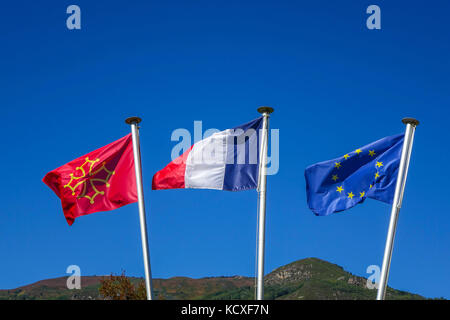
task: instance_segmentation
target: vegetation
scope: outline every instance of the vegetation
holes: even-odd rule
[[[98,291],[103,298],[107,300],[146,300],[146,290],[144,281],[139,281],[137,286],[133,284],[129,278],[125,276],[125,271],[120,276],[110,275],[110,277],[100,280],[100,286]]]

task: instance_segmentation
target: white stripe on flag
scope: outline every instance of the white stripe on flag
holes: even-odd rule
[[[231,129],[229,129],[224,131],[218,132],[196,143],[189,154],[186,162],[185,181],[185,188],[212,189],[222,190],[223,188],[227,153],[227,137],[231,134]]]

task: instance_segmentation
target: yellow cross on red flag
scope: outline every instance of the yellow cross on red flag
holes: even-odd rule
[[[43,178],[43,182],[52,189],[61,200],[63,211],[68,224],[72,225],[77,217],[101,211],[109,211],[137,201],[136,181],[134,167],[132,139],[131,134],[78,158],[50,172]]]

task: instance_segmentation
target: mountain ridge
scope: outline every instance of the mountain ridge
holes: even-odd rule
[[[376,296],[376,289],[366,289],[367,279],[350,273],[340,266],[318,258],[312,257],[295,261],[277,268],[265,276],[265,299],[288,300],[373,300]],[[233,300],[241,299],[250,300],[254,299],[254,277],[235,276],[225,276],[194,278],[179,276],[163,279],[157,278],[153,279],[154,293],[156,298],[171,300],[191,300],[204,299],[209,300],[222,299]],[[69,290],[66,286],[67,276],[43,280],[13,289],[5,290],[0,290],[0,300],[22,300],[26,299],[41,300],[88,300],[103,299],[98,291],[101,280],[110,276],[81,276],[81,290]],[[420,295],[388,288],[385,299],[428,299]],[[133,284],[137,284],[143,278],[129,277]]]

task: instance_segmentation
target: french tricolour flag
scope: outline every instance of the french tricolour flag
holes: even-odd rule
[[[211,189],[233,191],[239,191],[257,188],[258,181],[259,147],[259,139],[263,121],[263,116],[250,122],[234,128],[215,133],[208,137],[196,143],[192,147],[155,174],[153,178],[152,189],[156,190],[163,189],[190,188],[201,189]]]

